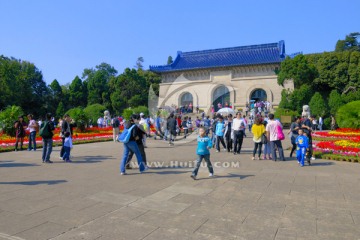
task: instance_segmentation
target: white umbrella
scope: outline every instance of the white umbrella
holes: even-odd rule
[[[235,113],[233,109],[232,108],[224,107],[226,108],[222,108],[217,111],[217,113],[228,114],[226,115],[230,114],[234,114]]]

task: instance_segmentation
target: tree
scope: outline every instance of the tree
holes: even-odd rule
[[[83,109],[81,107],[77,107],[71,109],[66,112],[72,118],[76,124],[77,128],[78,129],[82,132],[84,132],[86,127],[88,126],[89,121],[88,117],[85,113]]]
[[[104,112],[106,109],[106,107],[100,104],[95,104],[87,106],[84,110],[85,114],[87,115],[89,119],[92,124],[97,123],[97,119],[101,116],[104,116]]]
[[[8,106],[5,110],[0,112],[0,129],[5,133],[11,136],[15,136],[16,131],[14,127],[14,123],[17,119],[18,121],[18,116],[25,114],[21,108],[21,107],[12,105],[14,106]]]
[[[335,115],[339,107],[343,105],[343,101],[341,96],[336,89],[332,90],[329,96],[328,103],[330,109],[330,113]]]
[[[56,118],[61,118],[64,114],[66,112],[63,102],[61,101],[58,105],[56,111]]]
[[[301,55],[298,55],[292,59],[288,57],[281,64],[280,70],[278,73],[278,83],[279,85],[283,85],[286,80],[291,79],[295,82],[294,83],[295,88],[299,88],[302,84],[312,84],[313,81],[317,75],[317,73],[316,69],[314,65],[309,63],[304,55],[300,54]]]
[[[360,106],[360,101],[354,101],[341,106],[338,110],[336,116],[337,122],[340,128],[350,128],[359,129],[360,127],[360,110],[359,112]]]
[[[172,56],[168,56],[167,65],[169,65],[173,63],[173,59]]]
[[[87,104],[87,90],[84,86],[81,80],[77,75],[72,82],[69,87],[69,101],[71,106],[74,107],[80,106],[85,107]]]
[[[289,100],[289,95],[292,93],[285,89],[283,89],[281,93],[281,100],[279,104],[279,108],[286,109],[293,109],[291,102]]]
[[[111,102],[113,107],[117,113],[121,113],[125,108],[132,107],[136,107],[140,105],[147,105],[148,91],[146,80],[143,75],[140,75],[139,72],[134,69],[125,68],[125,72],[114,78],[112,78],[109,84],[111,93],[110,96]]]
[[[291,107],[290,109],[296,111],[300,113],[302,112],[302,106],[304,105],[308,105],[311,98],[313,94],[313,90],[311,86],[304,84],[299,89],[295,89],[289,96],[289,100]]]
[[[99,103],[99,104],[110,103],[110,94],[108,94],[109,90],[109,84],[111,77],[113,77],[117,74],[117,70],[109,64],[105,63],[101,63],[101,64],[96,66],[96,69],[84,69],[82,77],[83,78],[88,90],[88,104],[92,104]]]
[[[322,96],[319,92],[316,92],[311,99],[309,103],[311,114],[317,116],[323,116],[325,115],[327,111],[327,107],[324,100]]]
[[[136,62],[136,66],[135,67],[139,70],[143,70],[143,65],[144,61],[143,57],[138,57],[137,61]]]
[[[336,44],[335,51],[335,52],[352,51],[360,51],[360,44],[357,39],[359,38],[360,34],[359,32],[353,32],[355,33],[350,33],[348,36],[347,34],[344,40],[338,40]]]
[[[13,105],[20,106],[25,112],[34,114],[35,115],[40,115],[45,113],[50,106],[46,102],[49,94],[49,90],[46,85],[43,79],[42,73],[37,69],[35,65],[29,62],[7,57],[0,55],[0,85],[1,83],[0,92],[1,97],[0,100],[0,109],[4,109],[7,105]]]

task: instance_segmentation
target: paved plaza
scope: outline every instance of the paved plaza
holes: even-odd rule
[[[76,145],[72,153],[74,163],[66,163],[58,159],[60,147],[55,147],[52,156],[53,164],[42,164],[41,159],[41,149],[35,152],[18,152],[0,153],[0,239],[20,240],[25,239],[33,240],[52,239],[57,240],[82,239],[93,240],[142,239],[146,240],[169,239],[220,239],[269,239],[274,240],[311,239],[360,239],[360,164],[325,160],[315,160],[312,166],[299,167],[295,159],[281,162],[251,160],[252,138],[248,136],[245,140],[242,153],[237,155],[225,152],[216,153],[212,151],[211,159],[215,167],[215,177],[209,178],[206,166],[201,168],[196,182],[190,178],[193,162],[196,158],[194,136],[176,141],[175,146],[170,148],[165,141],[148,140],[147,157],[153,168],[141,175],[137,169],[127,171],[128,175],[120,176],[119,164],[123,149],[122,144],[110,142]],[[287,138],[283,143],[289,146]],[[287,158],[290,151],[285,151]]]

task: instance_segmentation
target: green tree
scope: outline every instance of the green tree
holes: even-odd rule
[[[325,102],[322,96],[319,92],[316,92],[311,99],[309,103],[311,114],[317,116],[324,116],[327,112],[327,107]]]
[[[110,97],[113,109],[118,113],[122,112],[125,109],[129,107],[136,107],[140,105],[147,105],[148,92],[146,80],[142,74],[141,76],[137,70],[133,69],[126,68],[124,72],[118,76],[114,78],[112,78],[109,84],[111,93]]]
[[[109,90],[109,83],[111,78],[117,74],[117,70],[109,64],[105,63],[101,63],[101,64],[96,66],[96,69],[85,69],[82,77],[86,83],[88,91],[88,104],[93,104],[97,103],[102,104],[110,104],[110,94],[108,94]]]
[[[144,61],[143,57],[138,57],[137,61],[136,62],[136,66],[135,64],[136,69],[141,70],[143,70],[143,65]]]
[[[69,87],[69,100],[70,104],[72,107],[81,106],[83,107],[87,105],[87,90],[83,84],[81,79],[77,76],[76,76],[72,82]]]
[[[88,117],[84,111],[81,107],[75,107],[77,108],[73,108],[67,111],[66,113],[70,115],[70,116],[74,121],[76,125],[77,129],[78,129],[82,132],[84,132],[86,128],[87,127],[89,122],[89,118]]]
[[[332,90],[329,96],[328,103],[330,109],[330,113],[335,115],[339,107],[343,105],[343,101],[341,96],[336,89]]]
[[[14,123],[17,119],[18,121],[18,116],[23,115],[24,115],[24,113],[20,106],[8,106],[5,110],[0,112],[0,129],[5,133],[9,135],[14,137],[16,132],[14,125]]]
[[[360,106],[360,101],[354,101],[341,106],[338,110],[336,116],[337,122],[340,128],[350,128],[359,129],[360,127],[360,110],[359,112]]]
[[[279,108],[284,109],[293,109],[291,102],[290,102],[289,98],[291,94],[292,93],[285,89],[283,89],[281,93],[281,100],[279,104]]]
[[[106,107],[100,104],[91,104],[93,105],[88,105],[84,110],[85,113],[88,117],[92,124],[93,124],[97,123],[97,119],[101,116],[104,116],[104,112],[106,109]]]
[[[64,105],[62,101],[61,100],[57,107],[56,112],[56,118],[62,118],[66,111],[65,112],[65,108]]]
[[[302,112],[302,106],[304,105],[308,105],[311,98],[313,94],[313,90],[311,86],[304,84],[299,89],[295,89],[289,96],[289,98],[291,105],[291,109],[300,113]]]
[[[168,56],[167,63],[167,65],[169,65],[173,63],[173,59],[172,56]]]
[[[291,79],[295,82],[294,83],[295,88],[299,88],[302,84],[312,84],[313,81],[317,75],[317,73],[316,69],[314,65],[309,63],[304,55],[300,54],[301,55],[298,55],[292,59],[288,57],[281,64],[280,71],[278,72],[278,76],[277,80],[279,85],[283,85],[286,80]]]
[[[353,32],[355,33],[350,33],[348,36],[347,34],[344,40],[338,40],[336,44],[335,51],[335,52],[352,51],[360,51],[360,44],[358,40],[360,33],[358,32]]]

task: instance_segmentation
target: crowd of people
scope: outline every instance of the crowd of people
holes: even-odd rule
[[[141,113],[132,115],[129,120],[114,116],[105,126],[98,120],[99,127],[112,126],[113,130],[113,141],[118,141],[123,133],[119,132],[122,124],[128,130],[129,138],[128,142],[124,143],[124,151],[120,169],[121,174],[125,174],[127,169],[131,168],[130,162],[134,154],[137,158],[140,172],[147,171],[147,164],[145,151],[147,138],[161,139],[168,142],[169,146],[173,146],[176,137],[181,135],[185,138],[194,131],[198,134],[197,141],[198,165],[204,159],[208,165],[210,175],[213,176],[213,169],[211,165],[209,149],[214,148],[217,153],[223,151],[237,155],[241,153],[242,145],[247,131],[252,132],[254,145],[251,160],[264,160],[269,159],[275,161],[279,160],[286,161],[281,141],[285,139],[281,122],[274,118],[273,113],[267,114],[259,109],[255,115],[237,112],[234,117],[231,113],[226,115],[216,114],[212,117],[202,114],[194,119],[187,115],[171,113],[167,118],[161,116],[160,111],[154,119]],[[60,136],[63,140],[59,158],[67,162],[71,162],[70,153],[73,146],[72,142],[73,128],[76,126],[68,114],[59,120],[59,125],[55,124],[52,115],[47,113],[44,121],[35,121],[34,116],[28,114],[28,123],[24,120],[24,116],[20,116],[14,124],[16,131],[15,151],[23,149],[23,142],[27,131],[29,135],[28,151],[36,151],[36,132],[38,131],[43,140],[42,159],[43,163],[53,163],[50,159],[53,144],[52,140],[55,127],[60,127]],[[305,116],[295,118],[290,127],[289,131],[292,147],[289,158],[292,158],[295,152],[300,165],[304,166],[305,159],[311,165],[312,153],[312,133],[318,129],[322,130],[322,117],[318,122],[315,116]],[[195,180],[198,170],[196,167],[191,175]],[[153,125],[155,129],[154,133],[149,130]],[[337,124],[332,116],[331,124]]]

